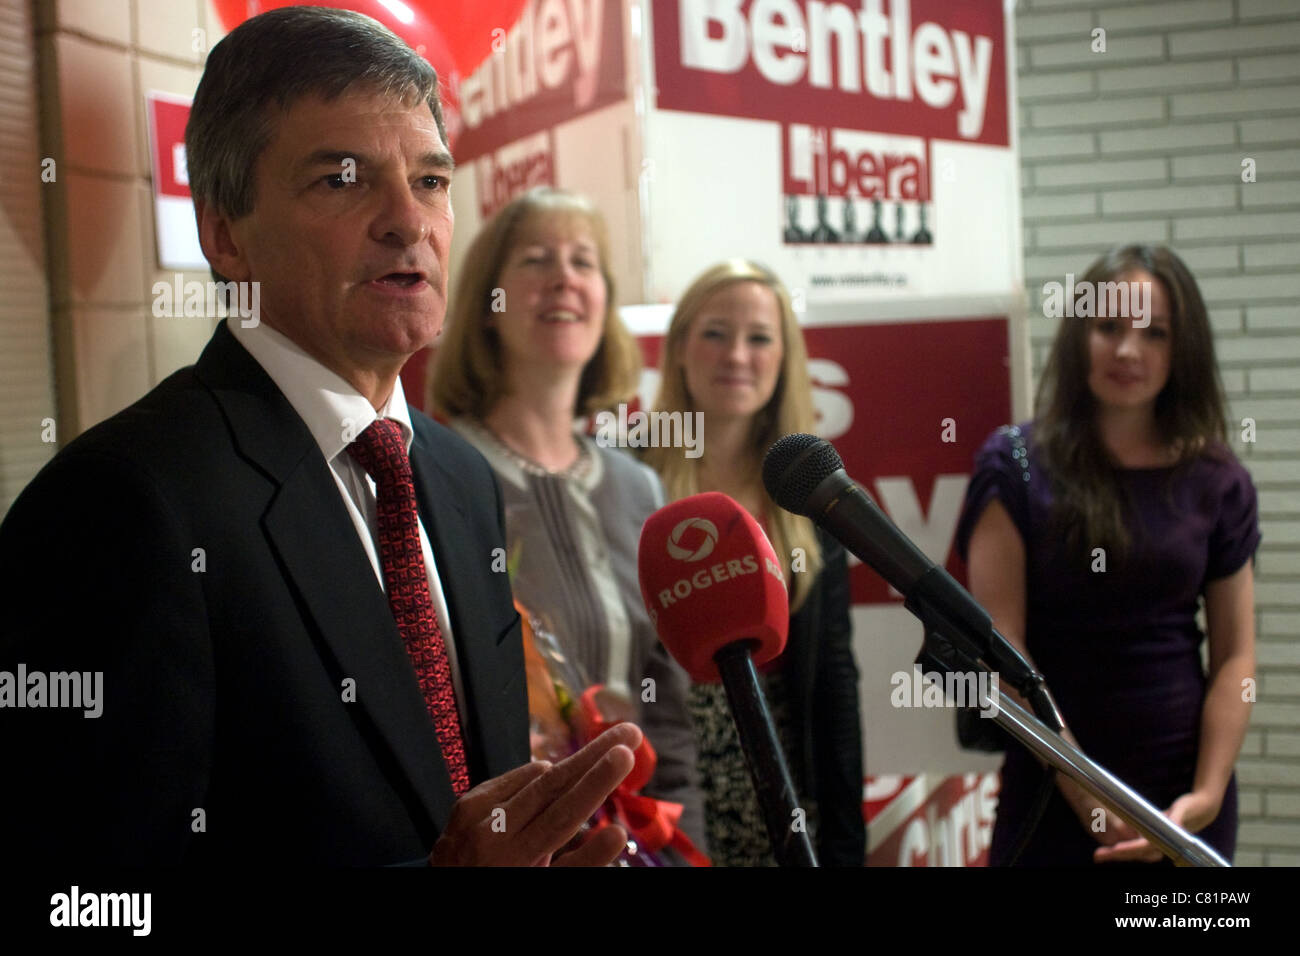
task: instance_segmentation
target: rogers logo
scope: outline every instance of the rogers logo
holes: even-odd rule
[[[687,518],[677,524],[672,531],[667,542],[668,555],[676,559],[689,562],[701,560],[711,554],[718,538],[718,530],[713,523],[703,518]],[[694,545],[693,551],[689,545],[698,540],[702,534],[703,540]],[[688,537],[687,546],[681,544],[683,537]],[[688,534],[693,529],[698,529],[699,534]]]

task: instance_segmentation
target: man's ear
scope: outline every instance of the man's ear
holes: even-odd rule
[[[250,278],[250,270],[243,251],[232,229],[232,220],[208,201],[195,200],[195,210],[201,248],[211,267],[221,276],[234,281],[244,281]]]

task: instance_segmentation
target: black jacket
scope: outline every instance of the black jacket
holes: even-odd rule
[[[414,860],[426,855],[446,824],[454,796],[425,704],[392,615],[325,461],[304,423],[270,379],[222,323],[195,366],[177,372],[128,409],[93,428],[55,456],[16,501],[0,529],[0,671],[103,671],[103,716],[87,720],[80,710],[0,709],[8,780],[0,790],[0,858],[21,863],[39,859],[94,863],[155,864],[278,861],[364,866]],[[528,761],[528,723],[520,630],[506,575],[491,573],[493,549],[504,546],[500,496],[488,464],[460,438],[413,410],[412,461],[419,507],[447,597],[468,709],[466,732],[472,782],[477,783]]]
[[[861,866],[866,854],[866,829],[862,814],[863,754],[858,687],[858,671],[852,651],[849,578],[845,550],[832,537],[818,530],[825,565],[803,605],[790,621],[784,668],[790,690],[795,724],[792,739],[798,743],[791,770],[798,790],[816,800],[819,818],[817,854],[821,865]]]

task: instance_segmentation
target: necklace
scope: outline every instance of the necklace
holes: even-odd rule
[[[496,433],[480,420],[474,420],[470,423],[513,463],[526,473],[541,477],[558,477],[578,480],[584,478],[591,470],[592,460],[591,453],[585,441],[577,439],[578,455],[574,462],[562,469],[550,469],[517,451]]]

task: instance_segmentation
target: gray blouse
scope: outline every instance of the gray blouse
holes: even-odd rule
[[[580,435],[582,453],[577,464],[564,473],[551,473],[513,453],[479,423],[457,418],[450,425],[485,456],[500,481],[505,509],[507,549],[514,567],[514,597],[548,626],[586,684],[600,683],[625,698],[658,755],[657,771],[645,791],[647,795],[684,804],[681,827],[704,852],[702,800],[696,778],[693,731],[685,700],[690,680],[659,642],[641,599],[637,570],[637,550],[641,528],[649,515],[663,505],[664,495],[657,474],[622,451],[598,446],[591,437]]]

